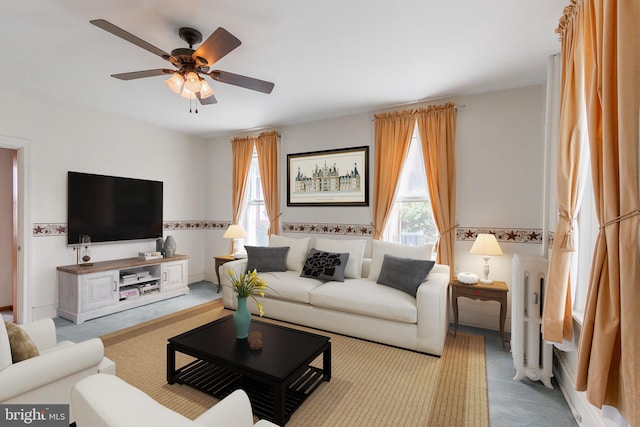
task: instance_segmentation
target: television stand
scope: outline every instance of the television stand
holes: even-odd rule
[[[58,315],[79,324],[91,319],[189,293],[188,282],[188,255],[176,255],[169,258],[146,260],[138,258],[131,258],[92,263],[92,266],[72,265],[57,267],[58,285]]]

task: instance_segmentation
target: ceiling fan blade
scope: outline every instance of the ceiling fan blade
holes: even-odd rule
[[[90,23],[125,40],[138,46],[152,53],[161,57],[166,60],[169,60],[170,55],[166,52],[117,26],[103,19],[97,19],[95,20],[91,20]]]
[[[116,74],[112,74],[111,76],[118,79],[123,80],[130,80],[148,77],[158,76],[167,74],[171,74],[175,73],[175,70],[165,69],[155,69],[151,70],[148,70],[132,72]]]
[[[198,58],[206,59],[206,65],[211,66],[220,59],[229,53],[240,45],[241,41],[222,27],[220,27],[206,39],[193,54],[192,58],[198,62]]]
[[[206,105],[215,104],[217,103],[217,98],[216,100],[215,95],[212,95],[206,98],[201,98],[199,94],[199,92],[196,96],[202,105]]]
[[[274,89],[274,83],[249,77],[220,70],[215,70],[207,74],[212,78],[217,81],[234,85],[268,94]]]

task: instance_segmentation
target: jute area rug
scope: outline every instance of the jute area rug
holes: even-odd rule
[[[335,334],[294,325],[288,326],[329,336],[332,343],[332,380],[322,384],[294,413],[287,425],[291,427],[340,426],[474,426],[489,426],[484,337],[461,332],[454,338],[451,332],[447,338],[443,354],[440,358]],[[223,309],[221,301],[217,300],[110,334],[103,336],[106,356],[115,361],[118,376],[148,394],[162,404],[192,419],[216,403],[216,399],[185,385],[166,384],[166,339],[231,313]],[[181,366],[192,360],[189,356],[176,353],[176,365]],[[321,357],[313,363],[321,368]]]

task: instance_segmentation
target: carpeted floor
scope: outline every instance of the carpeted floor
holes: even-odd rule
[[[330,333],[297,326],[291,326],[332,337],[332,378],[330,382],[322,384],[293,415],[287,426],[488,426],[486,362],[483,337],[459,331],[455,339],[451,333],[447,338],[443,355],[439,358]],[[147,393],[164,405],[191,418],[197,416],[215,403],[216,399],[184,385],[166,384],[166,342],[168,338],[213,320],[225,314],[219,301],[214,301],[117,332],[103,336],[106,356],[116,361],[118,376]],[[184,364],[191,360],[188,356],[177,354],[177,366]],[[315,363],[321,364],[321,357]]]

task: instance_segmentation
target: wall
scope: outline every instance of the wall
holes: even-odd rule
[[[1,85],[3,96],[0,106],[0,135],[6,135],[26,141],[29,155],[26,160],[29,206],[26,218],[34,232],[27,236],[29,250],[24,282],[26,319],[36,319],[56,315],[57,301],[56,266],[76,263],[75,252],[66,243],[66,235],[55,231],[66,225],[66,172],[70,170],[164,181],[164,220],[183,222],[204,217],[204,207],[202,201],[205,197],[203,151],[206,144],[202,140],[120,117],[62,102],[44,95],[23,92]],[[205,261],[202,249],[205,236],[197,230],[179,228],[167,232],[176,238],[178,253],[189,255],[190,281],[202,279]],[[91,245],[91,250],[94,261],[132,257],[140,251],[156,249],[153,241]]]
[[[489,229],[502,233],[508,230],[514,231],[517,238],[500,242],[505,255],[491,259],[491,278],[511,283],[511,255],[516,252],[542,254],[542,242],[544,178],[544,130],[545,86],[533,86],[517,89],[460,97],[452,99],[460,108],[458,112],[457,137],[457,214],[460,227],[472,230]],[[287,154],[359,146],[370,145],[370,165],[372,169],[375,154],[373,114],[360,114],[315,122],[276,127],[281,136],[280,143],[281,223],[297,226],[301,224],[349,224],[370,226],[372,217],[371,207],[324,208],[290,207],[286,206]],[[206,210],[207,217],[222,220],[231,218],[231,183],[226,177],[231,175],[231,140],[236,134],[211,139],[207,148],[208,164],[213,165],[207,173],[207,179],[215,188],[215,201],[209,201]],[[460,319],[463,323],[498,329],[498,303],[486,303],[462,299],[460,303]],[[474,240],[465,239],[459,232],[456,248],[457,270],[481,273],[482,258],[468,254]],[[227,252],[227,242],[212,238],[207,240],[207,256]],[[303,234],[284,227],[284,235],[299,236]],[[370,192],[375,184],[375,176],[370,175]],[[510,308],[506,326],[509,331]],[[405,108],[416,108],[423,105],[417,104]],[[210,232],[213,237],[221,234]]]
[[[228,252],[228,242],[221,236],[231,220],[231,138],[237,135],[226,135],[205,141],[98,111],[60,102],[46,96],[26,93],[2,86],[3,96],[0,112],[0,134],[22,139],[28,147],[27,178],[29,191],[27,220],[32,230],[25,245],[29,248],[25,285],[29,289],[25,305],[34,319],[55,315],[57,296],[55,266],[75,263],[75,252],[66,245],[66,236],[57,234],[57,229],[66,223],[66,171],[71,170],[160,180],[165,182],[164,218],[178,244],[178,252],[190,255],[190,281],[205,279],[215,281],[212,256]],[[544,86],[530,87],[452,98],[459,107],[457,143],[457,211],[460,230],[490,229],[501,234],[506,230],[513,230],[519,237],[513,241],[506,237],[501,243],[505,256],[492,258],[491,276],[497,280],[511,281],[511,255],[515,252],[542,253],[541,238],[528,238],[526,233],[540,234],[542,223],[544,152]],[[371,226],[371,207],[327,208],[286,207],[286,154],[369,145],[371,168],[375,154],[373,147],[373,114],[369,113],[307,123],[278,127],[281,137],[280,165],[282,222],[288,224],[349,224]],[[461,300],[461,322],[497,329],[498,307],[493,303]],[[95,261],[134,256],[138,251],[155,249],[153,242],[92,245],[91,250]],[[468,254],[472,241],[459,231],[456,248],[458,270],[480,273],[482,259]],[[285,230],[287,234],[300,236],[300,232]],[[371,173],[370,192],[376,182]]]

